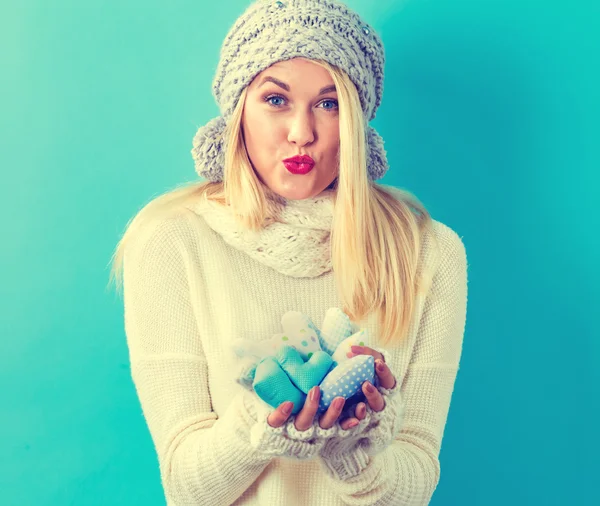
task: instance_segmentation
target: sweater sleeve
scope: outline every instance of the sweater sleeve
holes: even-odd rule
[[[324,464],[331,487],[347,505],[389,505],[424,506],[428,505],[440,479],[440,469],[439,454],[461,355],[466,318],[467,294],[467,263],[465,247],[459,236],[448,227],[448,232],[439,238],[442,257],[424,306],[413,353],[401,389],[401,395],[405,404],[402,427],[392,444],[376,455],[370,457],[359,444],[350,453],[355,468],[359,468],[359,474],[347,480],[333,474]],[[397,369],[398,364],[393,362],[393,369]]]
[[[188,271],[193,265],[184,241],[189,235],[182,220],[171,218],[151,226],[151,231],[140,234],[125,246],[123,281],[125,327],[133,381],[158,457],[161,479],[168,504],[197,504],[228,505],[235,501],[257,478],[273,457],[258,451],[250,445],[250,428],[255,422],[249,414],[243,392],[234,397],[226,412],[219,418],[212,409],[206,361],[191,300]]]

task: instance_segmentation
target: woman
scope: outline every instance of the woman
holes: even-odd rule
[[[467,266],[464,244],[452,229],[434,219],[410,193],[373,183],[388,170],[382,138],[368,125],[380,104],[383,86],[384,53],[380,38],[358,15],[336,0],[293,0],[283,2],[259,1],[252,4],[233,25],[224,42],[212,90],[223,114],[197,130],[192,151],[197,173],[209,181],[188,185],[154,199],[130,222],[115,252],[113,274],[124,283],[125,323],[133,379],[156,449],[168,505],[282,504],[325,505],[346,504],[428,504],[440,478],[439,453],[462,348],[467,296]],[[320,324],[328,308],[342,308],[356,326],[366,328],[371,339],[348,355],[368,354],[376,358],[376,380],[362,384],[363,402],[351,403],[340,397],[324,414],[316,414],[321,391],[315,387],[296,416],[289,413],[289,401],[267,411],[257,395],[236,383],[237,360],[230,345],[237,338],[259,341],[281,331],[281,315],[295,309]]]

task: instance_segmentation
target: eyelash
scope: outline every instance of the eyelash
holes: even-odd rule
[[[271,107],[277,108],[282,106],[280,105],[275,105],[271,103],[269,103],[270,100],[274,98],[279,98],[285,100],[285,97],[276,94],[272,94],[264,98],[264,102],[265,102]],[[337,111],[337,110],[339,106],[338,101],[334,99],[325,99],[320,103],[329,102],[333,102],[336,106],[332,108],[323,108],[327,111]]]

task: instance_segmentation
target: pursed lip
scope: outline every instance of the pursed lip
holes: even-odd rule
[[[282,160],[284,162],[301,163],[314,165],[315,163],[313,159],[310,156],[306,155],[298,155],[293,157]]]

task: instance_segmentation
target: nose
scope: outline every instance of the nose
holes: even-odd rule
[[[308,143],[312,143],[315,139],[314,122],[314,115],[310,112],[302,111],[298,111],[290,120],[288,137],[288,141],[302,146]]]

